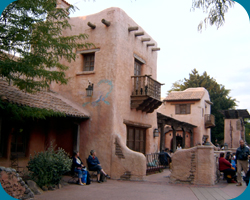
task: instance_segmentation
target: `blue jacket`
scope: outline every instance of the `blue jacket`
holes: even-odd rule
[[[97,157],[96,156],[93,160],[93,158],[90,154],[87,160],[88,164],[88,167],[93,167],[99,164],[100,164],[100,163]]]

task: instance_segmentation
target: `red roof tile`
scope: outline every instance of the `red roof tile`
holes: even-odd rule
[[[28,93],[26,93],[18,89],[17,87],[9,85],[6,81],[0,79],[0,96],[7,98],[8,101],[15,104],[32,107],[44,109],[50,109],[54,111],[63,113],[69,116],[83,118],[89,118],[89,117],[84,110],[74,103],[65,98],[58,94],[53,92],[47,92],[43,91],[32,94]]]

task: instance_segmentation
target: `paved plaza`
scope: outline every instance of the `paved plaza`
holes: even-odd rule
[[[60,189],[45,192],[41,195],[36,195],[35,198],[37,200],[47,200],[51,199],[70,200],[94,200],[92,199],[105,200],[109,199],[116,200],[141,200],[139,199],[148,200],[199,200],[217,200],[232,199],[237,197],[243,193],[247,187],[244,183],[242,187],[237,187],[236,184],[227,184],[225,180],[220,180],[220,182],[214,186],[197,186],[193,185],[173,184],[169,183],[169,178],[170,170],[164,170],[164,172],[151,175],[147,176],[147,181],[135,181],[109,180],[103,183],[92,182],[92,184],[87,186],[81,186],[74,184],[70,184]],[[69,177],[63,177],[67,181]]]

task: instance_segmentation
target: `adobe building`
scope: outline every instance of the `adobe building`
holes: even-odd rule
[[[52,143],[54,147],[61,147],[67,152],[71,154],[73,150],[79,148],[79,144],[76,139],[77,135],[78,127],[82,122],[89,119],[89,114],[87,110],[80,106],[56,93],[42,91],[32,94],[21,91],[16,87],[0,78],[0,99],[3,103],[2,105],[7,107],[9,103],[17,106],[16,109],[23,107],[29,108],[44,109],[58,113],[44,119],[31,118],[15,119],[14,115],[7,112],[3,109],[0,108],[0,166],[11,167],[16,169],[20,173],[27,171],[26,167],[31,156],[34,156],[35,152],[40,152],[46,150]]]
[[[68,64],[66,60],[60,60],[64,64],[70,66],[69,70],[66,73],[66,77],[70,79],[67,85],[61,85],[53,83],[50,88],[53,91],[58,93],[81,106],[88,111],[90,119],[80,124],[78,134],[80,156],[84,162],[88,156],[91,149],[95,149],[102,166],[111,177],[116,179],[128,174],[130,179],[143,179],[146,174],[146,161],[145,154],[159,151],[159,137],[154,137],[153,131],[157,128],[157,116],[156,109],[162,104],[161,99],[161,84],[157,80],[157,52],[159,49],[156,42],[120,8],[110,8],[92,15],[72,18],[68,21],[72,26],[72,30],[65,31],[64,36],[84,33],[88,34],[88,38],[86,42],[95,44],[92,48],[86,49],[77,49],[77,57],[75,61]]]
[[[224,115],[224,143],[228,148],[233,149],[238,148],[240,139],[243,139],[245,142],[245,128],[244,119],[246,118],[250,118],[250,116],[247,110],[245,109],[239,109],[235,110],[224,110],[220,112]]]
[[[163,104],[158,110],[160,114],[167,116],[169,122],[165,124],[164,128],[165,138],[165,148],[173,149],[175,151],[177,143],[180,143],[182,147],[186,148],[195,146],[203,144],[207,140],[208,142],[211,141],[211,132],[210,128],[215,126],[215,120],[214,115],[211,114],[211,107],[212,103],[210,99],[208,91],[202,87],[196,88],[189,88],[183,91],[173,91],[163,100]]]

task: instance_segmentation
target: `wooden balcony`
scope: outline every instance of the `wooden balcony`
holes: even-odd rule
[[[215,116],[211,114],[205,114],[204,118],[205,116],[205,127],[208,128],[215,127]]]
[[[161,86],[162,84],[153,79],[148,75],[144,75],[146,76],[133,76],[131,77],[133,82],[133,89],[131,97],[131,109],[135,108],[137,110],[141,110],[142,112],[151,113],[156,109],[162,104],[161,97]]]

